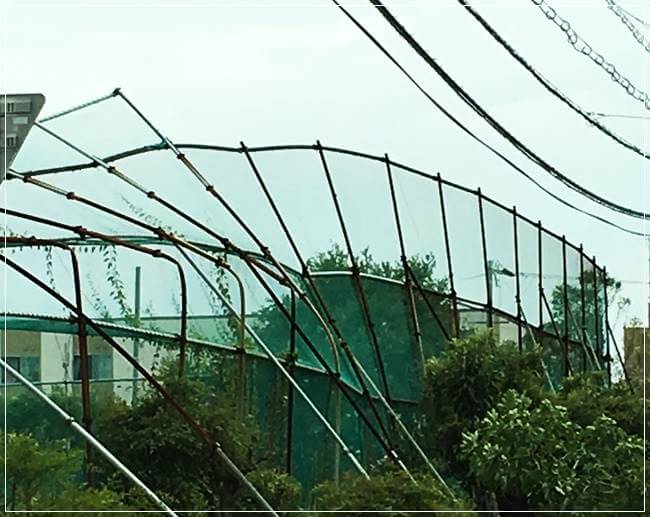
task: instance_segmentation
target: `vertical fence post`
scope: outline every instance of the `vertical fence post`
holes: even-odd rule
[[[488,327],[493,328],[493,311],[492,288],[492,278],[493,272],[488,259],[488,255],[486,237],[484,218],[483,202],[483,198],[480,187],[477,189],[478,197],[478,203],[480,224],[482,248],[482,252],[484,269],[486,287],[487,309],[487,317]]]
[[[353,282],[366,323],[372,345],[375,353],[377,365],[383,386],[386,399],[390,402],[391,400],[388,379],[379,341],[376,330],[374,321],[371,314],[368,300],[363,283],[361,279],[360,272],[344,217],[332,176],[330,171],[322,148],[318,141],[319,149],[319,154],[325,178],[327,182],[331,198],[334,205],[335,211],[344,240],[349,260],[351,264],[351,270]]]
[[[80,365],[81,390],[82,400],[83,423],[86,430],[91,433],[92,423],[90,393],[90,384],[89,359],[86,324],[83,316],[81,282],[78,262],[74,251],[69,247],[73,270],[75,294],[75,302],[77,310],[76,318],[78,327],[78,338]],[[93,483],[93,470],[92,447],[89,441],[85,441],[85,482],[88,487],[91,487]]]
[[[286,460],[286,468],[287,474],[292,474],[292,453],[293,429],[294,395],[293,387],[288,383],[287,421],[287,437]],[[291,316],[290,335],[289,345],[290,347],[287,368],[289,374],[293,379],[294,375],[294,369],[296,361],[296,327],[295,323],[296,319],[296,301],[294,291],[290,289],[290,312]]]
[[[603,278],[604,286],[603,285],[604,293],[604,309],[605,313],[606,345],[607,367],[607,371],[608,385],[611,386],[611,367],[612,359],[610,351],[610,335],[607,331],[609,328],[609,318],[608,314],[609,310],[608,303],[608,294],[607,290],[608,282],[607,271],[604,266],[603,271],[604,280]]]
[[[584,255],[583,246],[581,243],[580,248],[580,280],[581,302],[581,337],[583,345],[582,350],[582,368],[585,373],[587,369],[587,352],[586,348],[588,344],[586,328],[586,302],[584,284],[585,280],[584,263],[585,256]]]
[[[438,173],[435,180],[436,180],[438,184],[439,196],[445,244],[448,267],[449,280],[450,286],[452,306],[454,327],[454,337],[460,337],[460,322],[457,299],[457,295],[454,283],[452,260],[447,221],[444,200],[444,196],[441,175]]]
[[[424,378],[425,359],[421,336],[421,332],[411,280],[411,272],[407,257],[405,243],[401,223],[397,201],[392,170],[390,166],[390,161],[386,153],[385,160],[395,222],[400,249],[400,254],[404,275],[404,279],[408,300],[410,313],[414,331],[414,335],[420,362],[420,375]],[[422,296],[427,296],[423,293]]]
[[[518,219],[516,206],[513,206],[512,212],[513,214],[513,225],[514,247],[515,275],[515,292],[517,316],[517,340],[519,351],[522,352],[523,344],[523,329],[521,323],[522,319],[521,300],[520,270],[519,259],[518,234]]]
[[[564,352],[564,373],[567,378],[569,375],[569,309],[568,284],[567,257],[566,248],[566,239],[564,235],[562,237],[562,253],[563,271],[562,275],[563,281],[563,288],[562,292],[563,300],[563,330]]]
[[[135,282],[134,305],[134,316],[136,325],[140,328],[140,316],[141,294],[141,267],[136,265],[135,272]],[[132,378],[133,376],[132,389],[132,404],[136,404],[138,393],[138,371],[133,367]],[[139,360],[139,353],[140,341],[138,337],[134,337],[133,340],[133,355],[136,360]]]
[[[543,331],[544,329],[543,301],[543,266],[542,229],[541,221],[537,221],[538,235],[538,281],[539,323],[540,330]]]
[[[598,269],[595,257],[596,256],[592,257],[593,269],[593,283],[594,305],[594,319],[595,341],[596,354],[598,358],[602,360],[601,340],[599,320],[600,320],[600,316],[598,298]]]

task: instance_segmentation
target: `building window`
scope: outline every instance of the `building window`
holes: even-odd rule
[[[31,110],[31,100],[21,100],[11,101],[7,102],[6,111],[7,114],[16,113],[29,113]]]
[[[102,354],[89,354],[88,359],[89,375],[89,379],[108,379],[112,377],[112,365],[113,367],[112,355]],[[74,380],[81,380],[81,360],[79,355],[75,355],[73,364]]]
[[[29,380],[34,381],[40,381],[40,357],[20,356],[7,356],[5,359],[8,365],[16,370]],[[7,383],[13,383],[18,382],[14,376],[9,373],[7,375]],[[1,368],[2,372],[1,375],[4,384],[4,368]]]
[[[5,138],[1,139],[0,140],[0,147],[4,148],[6,143],[6,148],[12,148],[17,147],[18,141],[18,137],[14,134],[7,134],[6,137],[6,141],[5,143]]]

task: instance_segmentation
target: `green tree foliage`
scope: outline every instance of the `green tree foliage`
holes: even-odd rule
[[[329,481],[316,486],[312,493],[314,510],[335,510],[343,515],[357,515],[357,510],[377,510],[388,511],[387,515],[402,515],[409,510],[466,510],[472,507],[465,499],[457,497],[453,498],[437,480],[427,475],[417,475],[415,484],[404,471],[391,469],[384,472],[371,472],[371,479],[360,476],[345,476],[338,485]]]
[[[453,471],[461,476],[464,466],[457,456],[463,433],[474,428],[505,391],[512,388],[527,394],[536,400],[543,396],[543,365],[539,351],[525,351],[521,353],[513,343],[498,344],[492,331],[487,330],[451,342],[446,353],[440,357],[431,358],[426,364],[423,399],[421,405],[423,424],[422,441],[428,453],[447,462]]]
[[[213,451],[201,441],[189,426],[161,396],[152,390],[147,390],[130,411],[119,414],[104,424],[108,427],[98,429],[110,450],[139,475],[147,485],[166,494],[168,504],[178,510],[227,509],[242,507],[253,509],[257,506],[246,506],[250,500],[247,490]],[[260,472],[256,470],[264,467],[253,455],[259,434],[251,417],[239,415],[234,400],[212,389],[208,384],[194,379],[178,379],[175,364],[171,363],[168,367],[162,367],[159,374],[167,390],[203,427],[213,439],[219,442],[226,453],[243,472],[257,476],[264,482],[262,489],[270,499],[291,494],[295,487],[288,478],[274,476],[272,471]],[[128,482],[121,477],[114,476],[108,486],[118,491],[126,491]]]
[[[545,398],[535,407],[530,398],[510,389],[487,414],[475,431],[463,434],[462,454],[468,459],[470,472],[482,487],[493,492],[501,510],[549,509],[582,510],[588,509],[629,510],[641,508],[643,503],[643,444],[639,437],[631,436],[617,426],[615,421],[603,415],[597,418],[592,425],[581,426],[571,421],[566,409]]]
[[[589,373],[566,378],[556,396],[552,397],[553,401],[567,408],[569,418],[574,422],[582,426],[592,425],[600,416],[604,415],[612,419],[626,432],[633,435],[642,436],[644,427],[643,402],[640,394],[631,393],[628,385],[623,379],[610,387],[606,385],[603,372],[591,372]]]
[[[400,391],[393,395],[414,399],[419,397],[421,373],[418,367],[419,351],[415,339],[408,292],[404,286],[387,280],[404,281],[404,271],[401,262],[377,261],[366,248],[356,257],[362,286],[384,364],[402,364],[403,370],[387,368],[388,385]],[[347,254],[340,246],[335,244],[328,250],[317,254],[306,262],[310,271],[335,273],[331,275],[314,275],[314,281],[338,328],[355,356],[368,372],[374,373],[379,386],[379,364],[360,292],[349,272],[351,268]],[[436,263],[432,255],[409,257],[409,265],[422,288],[432,290],[425,295],[449,334],[451,326],[450,306],[446,298],[434,293],[446,291],[446,279],[436,279],[434,275]],[[288,355],[291,327],[288,321],[275,304],[269,302],[257,311],[254,319],[256,328],[261,338],[279,355]],[[442,352],[446,339],[440,325],[435,319],[421,292],[414,287],[414,297],[426,356]],[[326,358],[332,360],[331,346],[321,323],[302,302],[296,301],[296,320],[310,340]],[[315,359],[306,351],[307,345],[297,338],[298,355],[301,360],[315,363]],[[301,279],[297,280],[318,309],[318,297]],[[291,305],[290,298],[287,294],[282,296],[283,305],[289,312]]]

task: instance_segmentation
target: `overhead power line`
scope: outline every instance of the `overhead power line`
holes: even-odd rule
[[[626,15],[623,9],[619,6],[612,0],[605,0],[608,6],[609,10],[615,14],[628,29],[632,34],[639,44],[643,46],[646,51],[650,53],[650,41],[647,41],[643,34]]]
[[[535,185],[541,190],[560,203],[574,210],[631,235],[640,236],[645,236],[644,233],[629,229],[612,222],[610,220],[578,207],[567,201],[546,188],[525,171],[502,153],[476,135],[461,122],[425,90],[413,77],[375,37],[346,9],[336,0],[332,0],[335,5],[365,34],[372,42],[409,80],[426,98],[450,120],[466,134],[493,153]]]
[[[632,13],[628,10],[622,7],[618,6],[621,11],[622,11],[630,17],[640,23],[646,27],[650,27],[650,23],[647,22]]]
[[[488,33],[518,62],[545,87],[547,91],[560,100],[575,112],[582,116],[585,120],[618,143],[640,155],[648,159],[650,155],[642,150],[638,147],[619,136],[604,125],[597,118],[598,114],[591,112],[587,112],[551,83],[545,78],[522,57],[491,25],[476,11],[468,4],[466,0],[457,0],[474,19],[479,22]]]
[[[646,116],[633,115],[625,114],[611,114],[599,112],[587,112],[590,116],[598,118],[616,118],[631,119],[650,120],[650,117]]]
[[[605,60],[604,56],[593,49],[585,40],[581,38],[571,26],[569,22],[558,14],[556,9],[552,8],[545,0],[530,0],[537,6],[544,15],[565,33],[569,42],[575,50],[590,58],[592,61],[610,75],[611,79],[625,89],[628,94],[637,100],[643,102],[646,108],[650,110],[650,97],[642,90],[634,85],[625,77],[619,72],[613,64]]]
[[[649,219],[650,215],[612,202],[583,187],[559,171],[526,146],[497,121],[468,94],[423,48],[415,39],[396,19],[385,6],[381,4],[379,0],[369,0],[371,4],[375,6],[389,24],[407,43],[447,84],[465,103],[509,142],[528,158],[550,174],[573,190],[601,205],[628,216],[643,219]]]

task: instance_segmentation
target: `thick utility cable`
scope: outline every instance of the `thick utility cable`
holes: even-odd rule
[[[160,239],[166,240],[177,246],[181,246],[214,263],[218,266],[227,266],[223,261],[185,241],[160,229],[126,215],[122,214],[100,204],[54,186],[42,181],[27,177],[22,177],[24,181],[35,185],[67,198],[72,201],[77,201],[103,212],[147,230]],[[258,343],[273,362],[281,371],[286,378],[290,377],[290,375],[266,345],[258,339]],[[304,397],[308,406],[314,410],[318,418],[325,423],[327,429],[331,431],[331,426],[305,393],[300,388],[298,392]],[[352,463],[363,476],[368,477],[366,472],[348,447],[342,447]],[[237,313],[228,302],[226,306],[236,318]],[[230,246],[234,252],[245,258],[245,253]],[[246,328],[253,337],[257,336],[247,324]],[[338,435],[334,435],[334,439],[339,443],[341,439]],[[21,177],[17,172],[11,172],[16,177]],[[369,426],[371,432],[374,430]]]
[[[646,52],[650,53],[650,41],[647,40],[643,34],[626,15],[626,11],[619,6],[612,0],[605,0],[610,10],[619,18],[640,45],[642,45]]]
[[[619,144],[650,160],[650,154],[624,139],[612,131],[597,119],[597,114],[585,111],[577,104],[545,78],[531,65],[466,1],[468,0],[457,0],[460,5],[481,25],[492,38],[496,41],[525,69],[550,93],[557,98],[592,125]]]
[[[190,426],[193,430],[211,450],[214,450],[219,457],[227,466],[234,476],[248,489],[255,500],[267,511],[273,515],[278,515],[265,499],[250,482],[238,467],[234,464],[223,450],[221,444],[210,437],[206,431],[172,396],[150,373],[92,319],[80,310],[71,302],[48,286],[44,282],[14,261],[0,253],[0,260],[20,274],[32,283],[47,293],[68,309],[72,311],[89,326],[138,371],[166,400]]]
[[[643,219],[650,218],[650,213],[638,211],[612,202],[583,187],[562,173],[525,145],[495,119],[476,101],[435,61],[379,0],[369,0],[390,25],[406,42],[443,80],[465,103],[509,142],[530,160],[567,186],[587,198],[612,210],[628,216]]]
[[[42,391],[9,364],[4,358],[0,357],[0,366],[15,378],[32,393],[59,415],[72,430],[81,436],[86,442],[90,444],[115,467],[138,487],[163,511],[168,515],[175,517],[177,514],[170,508],[143,482],[115,456],[92,434],[76,421],[74,417],[69,414],[65,411],[53,401]]]
[[[639,101],[644,103],[646,109],[650,111],[650,98],[648,94],[636,87],[625,77],[619,72],[613,64],[605,60],[604,56],[596,51],[583,39],[578,35],[569,22],[558,14],[557,10],[552,7],[544,0],[531,0],[534,5],[536,5],[549,21],[551,21],[566,34],[569,44],[578,52],[590,58],[594,63],[605,71],[613,81],[617,83],[625,90],[627,94]]]
[[[421,93],[449,119],[464,132],[472,138],[504,161],[547,194],[562,204],[574,210],[620,230],[633,235],[646,237],[644,233],[628,229],[610,221],[607,219],[580,208],[567,201],[546,188],[521,168],[499,151],[476,135],[463,124],[431,96],[364,26],[363,26],[336,0],[332,0],[336,5],[372,42],[409,80]]]

